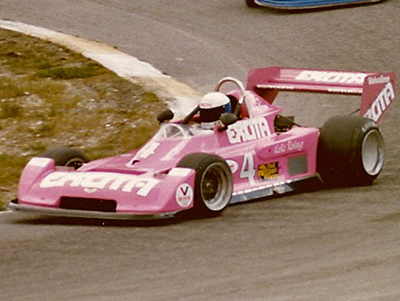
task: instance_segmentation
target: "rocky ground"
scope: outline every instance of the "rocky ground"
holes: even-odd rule
[[[3,171],[0,176],[0,208],[4,208],[6,203],[16,196],[18,178],[23,167],[31,157],[44,151],[47,147],[57,145],[76,147],[85,151],[90,158],[102,157],[130,150],[139,146],[151,136],[157,125],[155,116],[165,105],[154,93],[146,91],[141,87],[123,79],[90,60],[59,46],[31,37],[0,29],[0,166]]]

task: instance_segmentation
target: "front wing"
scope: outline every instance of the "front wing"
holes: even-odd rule
[[[18,204],[18,199],[9,202],[8,208],[13,211],[20,212],[24,212],[33,213],[41,215],[52,216],[64,217],[81,218],[98,219],[113,220],[145,220],[169,218],[173,217],[178,211],[174,212],[159,213],[149,214],[151,213],[145,214],[127,213],[109,212],[93,211],[81,210],[69,209],[55,208],[25,205]]]

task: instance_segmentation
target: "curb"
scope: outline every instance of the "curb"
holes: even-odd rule
[[[78,37],[72,36],[44,28],[26,24],[19,22],[8,21],[0,19],[0,28],[11,30],[46,40],[59,45],[65,47],[99,63],[119,76],[142,86],[146,89],[152,91],[159,97],[164,100],[167,104],[174,112],[177,117],[183,117],[196,106],[199,98],[201,94],[186,84],[178,81],[169,76],[164,74],[149,63],[141,61],[134,57],[122,52],[111,46],[95,41],[91,41]]]

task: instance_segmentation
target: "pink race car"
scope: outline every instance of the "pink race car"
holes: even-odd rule
[[[159,131],[142,148],[121,155],[88,162],[80,151],[67,148],[56,148],[46,151],[42,156],[32,158],[23,171],[19,184],[18,199],[10,203],[11,210],[35,212],[48,215],[110,219],[135,219],[171,217],[180,212],[203,216],[219,214],[230,204],[243,202],[292,191],[303,181],[317,179],[329,185],[370,185],[381,171],[384,163],[384,142],[377,124],[395,97],[395,73],[374,73],[270,67],[250,70],[246,90],[239,80],[232,78],[223,78],[218,84],[214,92],[205,95],[194,109],[183,120],[174,120],[170,110],[161,113],[158,118],[160,125]],[[282,116],[282,108],[273,104],[278,92],[282,90],[361,95],[360,116],[333,116],[320,129],[300,126],[290,117]],[[226,83],[232,83],[238,87],[228,93],[222,93],[221,87]]]

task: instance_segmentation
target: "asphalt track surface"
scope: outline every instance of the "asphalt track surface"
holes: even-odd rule
[[[49,218],[11,213],[0,214],[0,300],[400,300],[400,217],[399,186],[400,150],[398,117],[400,112],[398,96],[380,125],[386,142],[386,164],[377,181],[370,187],[324,190],[298,194],[230,207],[219,218],[196,220],[178,220],[161,223],[122,223]],[[221,77],[228,75],[245,80],[248,69],[274,65],[310,68],[326,68],[371,71],[394,71],[400,76],[400,2],[393,0],[376,5],[297,13],[279,12],[267,9],[247,9],[241,0],[156,1],[100,0],[40,0],[30,1],[0,0],[0,18],[36,25],[116,46],[121,50],[150,63],[162,71],[204,92],[210,90]],[[321,98],[320,102],[301,98],[301,104],[297,101],[286,104],[291,109],[301,109],[305,121],[316,123],[337,111],[345,113],[351,109],[349,103]]]

